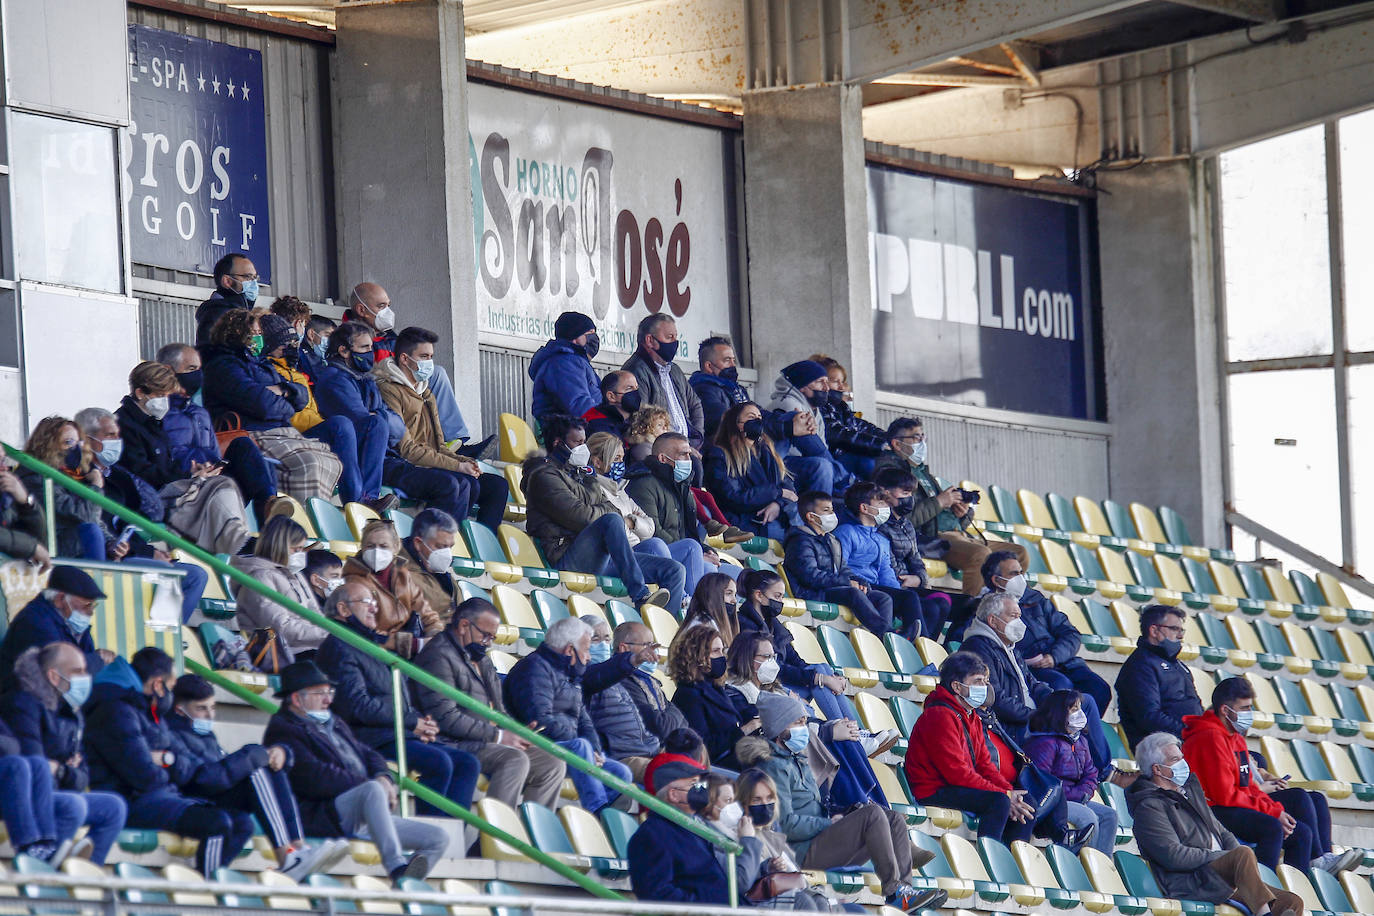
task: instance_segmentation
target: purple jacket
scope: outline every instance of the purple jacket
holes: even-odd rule
[[[1081,802],[1092,797],[1098,785],[1098,771],[1092,763],[1086,740],[1081,734],[1072,741],[1066,734],[1034,732],[1025,740],[1023,749],[1033,762],[1047,773],[1059,778],[1063,784],[1064,796],[1067,801]]]

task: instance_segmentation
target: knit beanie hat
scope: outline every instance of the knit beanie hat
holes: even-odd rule
[[[786,380],[796,388],[802,388],[819,378],[826,377],[827,373],[824,367],[812,360],[802,360],[789,365],[782,370],[782,374]]]
[[[572,340],[587,332],[595,330],[595,324],[590,317],[582,313],[574,311],[568,311],[561,314],[555,321],[554,329],[556,338],[564,340]]]
[[[805,704],[788,693],[761,691],[757,702],[763,737],[770,739],[777,738],[795,722],[809,714]]]
[[[270,354],[276,349],[286,344],[296,342],[298,338],[292,326],[285,319],[278,315],[269,313],[259,319],[260,332],[263,338],[263,354]]]

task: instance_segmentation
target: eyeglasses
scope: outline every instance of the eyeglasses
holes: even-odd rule
[[[335,689],[332,687],[324,687],[301,692],[303,696],[312,697],[333,698],[335,695]]]
[[[627,641],[620,644],[621,646],[626,647],[640,648],[647,647],[652,647],[656,649],[661,648],[661,644],[655,641],[645,642],[631,642]]]
[[[912,434],[904,436],[893,437],[898,441],[903,441],[924,442],[926,437],[924,433],[917,434]]]
[[[494,641],[498,631],[493,631],[489,632],[483,629],[474,623],[469,624],[482,638],[482,644],[488,644]]]
[[[376,599],[370,596],[358,599],[347,599],[343,602],[350,606],[356,605],[369,606],[374,608],[378,606]]]
[[[261,278],[257,273],[245,274],[232,273],[229,275],[245,281],[250,280],[255,281]]]
[[[1167,632],[1180,636],[1184,634],[1185,630],[1183,627],[1175,625],[1156,624],[1155,626]]]

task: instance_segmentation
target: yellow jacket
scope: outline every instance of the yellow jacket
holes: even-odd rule
[[[306,407],[296,413],[292,419],[292,426],[298,431],[302,433],[325,421],[314,399],[312,380],[306,374],[293,367],[288,366],[285,357],[279,357],[268,360],[287,381],[303,384],[309,393],[309,402]]]

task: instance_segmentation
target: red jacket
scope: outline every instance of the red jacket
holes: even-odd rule
[[[993,762],[987,746],[984,726],[975,713],[970,710],[951,692],[940,685],[927,699],[910,737],[904,767],[913,798],[920,799],[928,797],[941,788],[948,786],[964,787],[1005,793],[1012,788]]]
[[[1234,731],[1211,709],[1203,714],[1183,717],[1182,750],[1192,772],[1197,775],[1209,804],[1214,806],[1247,808],[1275,817],[1283,813],[1283,807],[1260,788],[1257,774],[1244,737]]]

